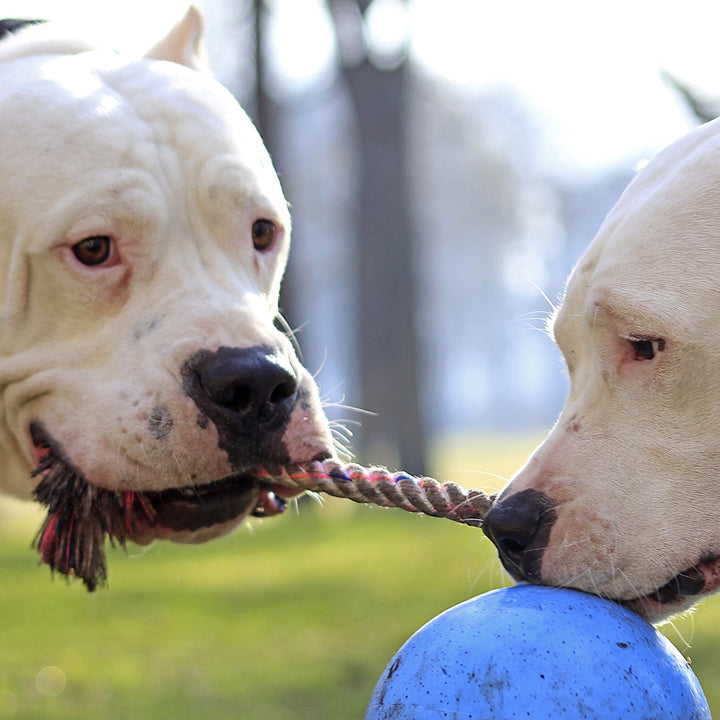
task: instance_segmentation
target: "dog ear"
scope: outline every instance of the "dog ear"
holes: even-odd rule
[[[204,18],[200,10],[196,6],[191,5],[183,18],[171,30],[168,35],[153,46],[144,56],[149,59],[168,60],[201,71],[210,72],[206,51],[204,34],[205,26]]]

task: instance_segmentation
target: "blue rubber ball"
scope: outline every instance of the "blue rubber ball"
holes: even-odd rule
[[[556,720],[560,718],[610,720],[682,720],[711,719],[710,711],[698,680],[683,657],[668,640],[640,616],[610,601],[577,591],[528,585],[521,585],[486,593],[443,612],[414,634],[397,653],[380,677],[364,720],[506,720],[524,718]]]

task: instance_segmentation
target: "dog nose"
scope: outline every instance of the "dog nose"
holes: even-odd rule
[[[552,527],[557,517],[555,509],[556,503],[547,495],[534,489],[526,489],[497,502],[484,517],[482,528],[487,537],[496,545],[501,562],[507,571],[517,580],[526,580],[532,582],[541,582],[541,567],[543,551],[547,545]]]
[[[221,446],[227,450],[234,465],[242,465],[242,459],[262,452],[264,447],[270,449],[269,454],[276,455],[281,446],[281,433],[297,400],[299,381],[285,354],[271,348],[262,346],[247,348],[220,347],[216,352],[202,350],[192,355],[183,368],[184,389],[204,414],[217,426]]]
[[[298,385],[297,378],[289,365],[281,356],[265,348],[221,348],[217,352],[200,360],[194,368],[200,379],[200,387],[211,403],[224,410],[229,411],[238,419],[250,424],[271,424],[284,421],[289,413]]]

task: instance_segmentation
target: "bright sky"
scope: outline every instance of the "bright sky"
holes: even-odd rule
[[[430,72],[471,89],[506,83],[520,91],[552,140],[554,161],[563,167],[585,170],[636,159],[642,153],[651,154],[689,128],[689,117],[660,79],[659,70],[664,67],[720,97],[720,63],[717,59],[717,29],[720,25],[720,4],[713,0],[604,0],[594,3],[571,0],[413,0],[411,22],[414,57]],[[97,28],[97,35],[120,47],[136,50],[148,46],[183,12],[188,0],[0,0],[0,16],[60,18],[72,25]],[[327,72],[333,48],[332,30],[321,0],[268,0],[278,10],[273,42],[287,85],[305,91]],[[398,0],[380,0],[389,12],[376,14],[375,33],[392,38]],[[199,0],[216,38],[225,24],[222,0]]]

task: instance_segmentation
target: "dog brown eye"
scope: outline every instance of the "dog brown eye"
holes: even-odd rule
[[[652,360],[658,352],[663,352],[665,345],[665,341],[662,339],[642,338],[632,339],[628,339],[636,355],[635,360]]]
[[[113,246],[112,239],[108,236],[91,236],[73,245],[72,249],[74,254],[78,261],[87,266],[95,266],[103,264],[111,257]]]
[[[252,227],[252,235],[254,248],[260,252],[269,250],[274,244],[276,233],[276,227],[271,221],[264,219],[256,220]]]

